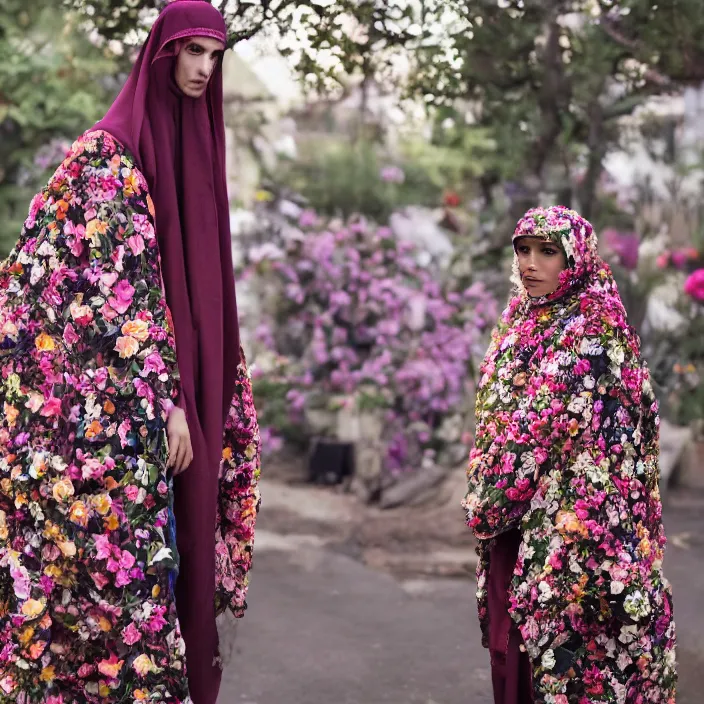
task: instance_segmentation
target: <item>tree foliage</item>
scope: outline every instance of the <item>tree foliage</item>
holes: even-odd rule
[[[704,81],[704,21],[698,0],[666,0],[657,4],[647,0],[446,0],[450,18],[442,41],[426,42],[418,51],[413,88],[428,101],[454,111],[458,101],[467,107],[479,125],[489,128],[496,138],[498,159],[493,180],[510,179],[520,184],[524,197],[515,199],[517,212],[536,199],[536,194],[545,189],[557,191],[563,201],[576,200],[587,216],[593,208],[597,183],[602,173],[604,157],[621,139],[620,118],[631,113],[653,96],[677,90],[685,83]],[[575,180],[575,166],[583,173],[576,194],[564,187]]]
[[[29,200],[49,164],[37,158],[39,150],[59,138],[71,140],[103,115],[113,88],[108,79],[116,73],[115,62],[78,30],[76,18],[58,9],[51,0],[33,0],[32,4],[21,0],[4,0],[0,9],[0,250],[5,254],[19,235],[19,228],[26,215]]]

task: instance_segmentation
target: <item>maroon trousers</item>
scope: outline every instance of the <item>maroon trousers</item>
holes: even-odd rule
[[[489,626],[489,644],[495,704],[533,704],[531,663],[527,653],[519,650],[523,641],[519,631],[508,612],[508,592],[520,545],[520,534],[518,530],[513,530],[498,537],[491,551],[487,587]]]

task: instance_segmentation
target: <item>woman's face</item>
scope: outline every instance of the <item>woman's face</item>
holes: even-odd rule
[[[518,260],[519,269],[522,282],[531,297],[541,297],[553,293],[558,287],[560,274],[566,267],[566,258],[561,249],[555,243],[536,237],[520,237],[514,243],[514,247]]]
[[[181,91],[186,95],[192,98],[199,98],[205,91],[214,70],[224,52],[224,46],[220,41],[207,37],[190,37],[178,43],[175,72],[175,81]]]

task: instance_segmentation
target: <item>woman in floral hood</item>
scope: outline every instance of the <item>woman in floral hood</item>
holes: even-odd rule
[[[675,637],[670,586],[661,573],[665,538],[661,521],[658,460],[658,415],[648,370],[639,357],[639,338],[629,326],[612,274],[597,252],[597,241],[591,225],[571,209],[553,207],[528,211],[514,232],[514,282],[517,289],[494,332],[483,366],[477,402],[477,433],[468,468],[469,490],[464,502],[470,527],[479,540],[478,599],[484,645],[490,649],[496,704],[583,704],[601,702],[620,704],[675,704]]]
[[[113,704],[128,702],[216,704],[221,673],[216,616],[228,610],[237,617],[243,615],[258,501],[259,439],[249,377],[239,343],[226,184],[221,62],[227,39],[224,17],[203,0],[178,0],[167,5],[155,23],[123,89],[102,122],[78,139],[45,188],[34,198],[19,241],[0,269],[0,562],[0,701],[24,704]]]

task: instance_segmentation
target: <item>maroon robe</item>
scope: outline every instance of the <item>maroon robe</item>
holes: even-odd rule
[[[489,626],[489,644],[495,704],[533,704],[532,681],[530,660],[527,652],[519,650],[523,642],[520,632],[508,612],[509,601],[508,592],[513,572],[517,561],[518,551],[521,540],[520,531],[514,529],[497,537],[491,551],[487,587]]]

